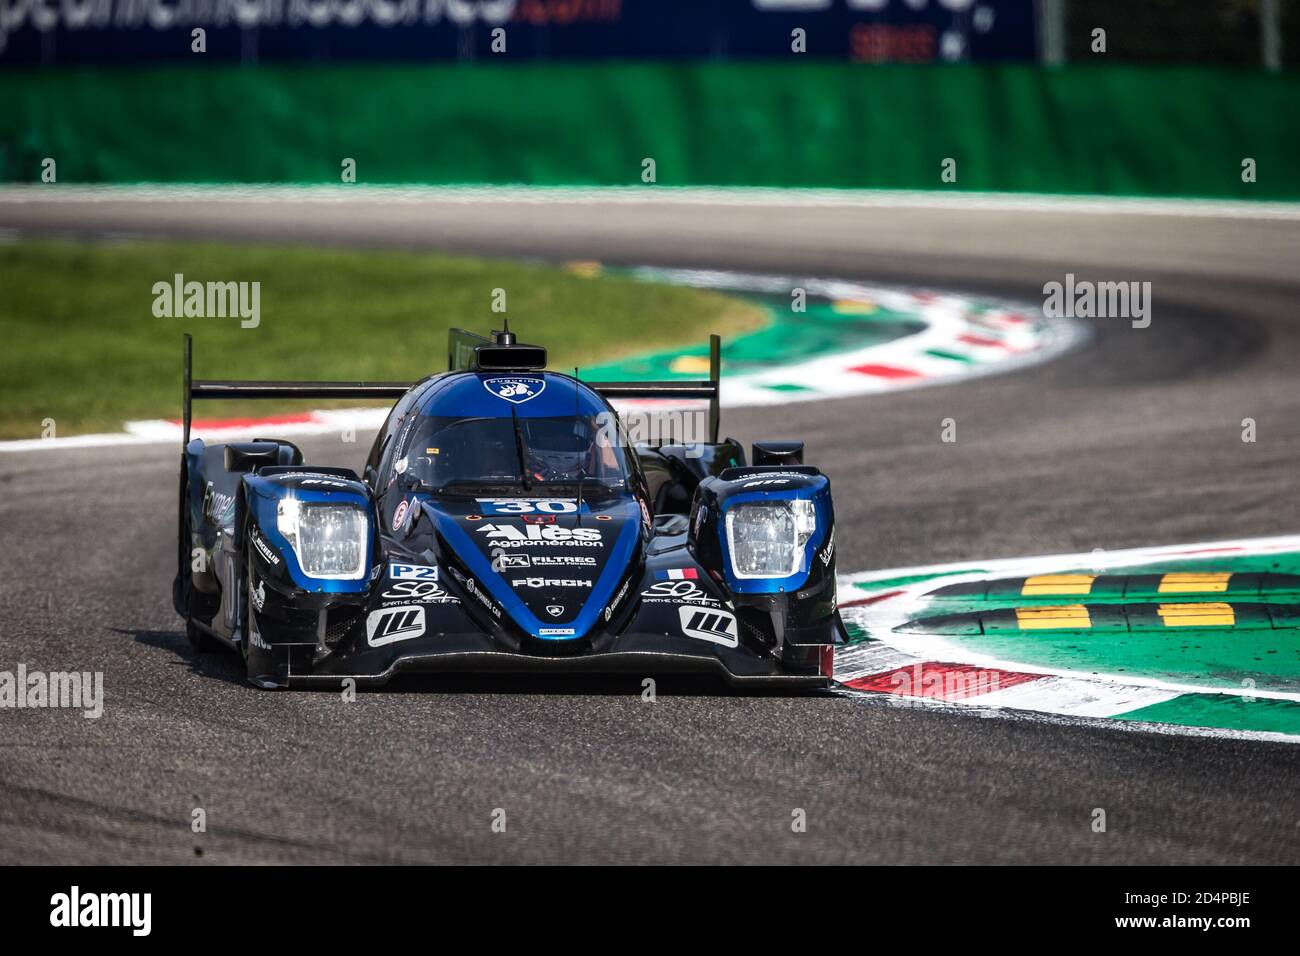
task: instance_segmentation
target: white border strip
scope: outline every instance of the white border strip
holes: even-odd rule
[[[1188,198],[1103,197],[1086,195],[766,187],[587,186],[377,185],[308,184],[294,185],[139,184],[115,185],[15,184],[0,187],[0,203],[88,202],[377,203],[697,205],[768,207],[809,207],[1039,212],[1300,221],[1300,203]]]

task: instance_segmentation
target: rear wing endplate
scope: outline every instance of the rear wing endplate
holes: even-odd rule
[[[608,399],[703,399],[709,402],[709,441],[714,444],[718,443],[720,412],[720,335],[712,334],[709,339],[709,379],[696,381],[590,382],[584,383]]]

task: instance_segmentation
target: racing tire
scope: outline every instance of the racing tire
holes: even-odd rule
[[[181,586],[186,609],[185,620],[185,632],[188,643],[195,654],[211,653],[220,649],[220,642],[195,623],[196,592],[192,584],[187,581],[182,581],[179,570],[177,581]],[[189,550],[186,545],[193,540],[188,512],[182,505],[182,530],[180,544],[182,561],[188,558]]]

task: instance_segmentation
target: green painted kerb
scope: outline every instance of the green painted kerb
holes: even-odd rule
[[[216,66],[0,71],[0,179],[36,183],[44,157],[56,158],[59,182],[232,182],[339,183],[342,159],[354,158],[360,183],[640,185],[644,158],[654,157],[658,184],[966,190],[1300,199],[1300,124],[1289,121],[1300,98],[1300,75],[1203,68],[1081,66],[1050,70],[1017,65],[886,66],[786,62],[605,64]],[[940,184],[941,163],[957,160],[957,183]],[[1240,180],[1245,156],[1257,161],[1257,183]]]
[[[1240,730],[1300,734],[1300,703],[1287,700],[1236,697],[1216,694],[1185,694],[1167,701],[1118,715],[1118,719]]]
[[[839,310],[831,302],[808,296],[804,312],[792,312],[789,297],[734,292],[730,293],[764,308],[768,320],[761,329],[722,342],[723,369],[727,377],[756,372],[837,353],[862,349],[921,331],[926,324],[916,316],[877,306],[868,314]],[[618,381],[692,379],[708,377],[708,344],[703,341],[683,348],[666,350],[580,370],[580,377],[593,381]],[[777,383],[766,386],[776,391],[802,390],[800,385]]]
[[[1125,677],[1138,677],[1236,691],[1246,687],[1294,693],[1300,690],[1300,553],[1216,556],[1094,571],[1085,568],[1053,570],[1052,576],[1075,574],[1096,575],[1084,594],[1060,593],[1057,586],[1035,577],[1046,593],[1024,595],[1026,576],[987,575],[982,581],[951,585],[936,576],[934,586],[897,632],[938,635],[971,652],[1042,668]],[[1193,572],[1218,577],[1197,583],[1183,578],[1174,583],[1189,590],[1160,591],[1165,574],[1186,575]],[[886,591],[893,582],[871,582],[871,591]]]

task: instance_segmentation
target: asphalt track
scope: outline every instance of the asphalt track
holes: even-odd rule
[[[1300,749],[1290,745],[1168,735],[824,697],[733,696],[710,686],[661,684],[657,702],[642,702],[635,682],[409,681],[345,704],[336,693],[263,693],[244,686],[233,655],[192,656],[169,604],[177,448],[146,446],[0,455],[1,666],[105,671],[106,714],[96,721],[65,711],[0,711],[0,862],[807,862],[1294,863],[1300,860]],[[841,570],[1295,532],[1300,519],[1294,467],[1300,453],[1300,222],[1030,211],[542,205],[238,206],[0,204],[0,229],[77,234],[125,233],[438,247],[485,254],[771,271],[950,287],[1038,301],[1043,283],[1064,276],[1152,281],[1155,307],[1149,329],[1103,319],[1088,346],[1048,365],[947,387],[724,415],[724,430],[743,439],[799,437],[834,482]],[[365,437],[355,447],[324,439],[305,441],[309,462],[358,464]],[[192,808],[207,810],[208,833],[191,833]],[[941,420],[956,419],[958,442],[940,442]],[[1258,442],[1241,442],[1242,419],[1256,419]],[[791,832],[793,809],[807,811],[807,833]],[[491,831],[493,809],[506,809],[506,833]],[[1090,828],[1096,807],[1107,810],[1107,833]]]

